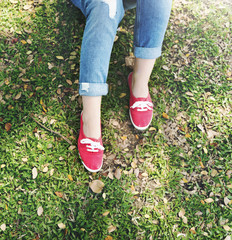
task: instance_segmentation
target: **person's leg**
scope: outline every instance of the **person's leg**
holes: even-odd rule
[[[149,1],[137,0],[136,18],[135,29],[134,43],[135,47],[135,57],[136,55],[135,65],[133,73],[132,87],[132,91],[135,97],[147,97],[148,93],[148,83],[156,58],[161,55],[161,49],[164,36],[168,22],[170,14],[172,2],[171,0],[151,0]]]
[[[101,120],[100,122],[101,116],[101,96],[84,96],[82,97],[83,105],[83,110],[82,114],[83,120],[83,130],[86,136],[90,138],[92,138],[99,139],[97,138],[101,137]]]
[[[101,96],[107,94],[108,90],[108,86],[106,82],[108,71],[111,52],[112,48],[118,25],[122,18],[124,13],[123,5],[121,0],[109,1],[111,0],[94,0],[96,1],[88,0],[82,1],[82,10],[86,18],[86,24],[81,49],[80,72],[79,82],[80,84],[80,88],[79,92],[83,99],[83,129],[87,137],[98,138],[100,137],[100,118]]]
[[[94,172],[99,171],[102,165],[104,147],[103,146],[101,138],[101,126],[100,122],[101,108],[101,98],[108,93],[108,86],[106,82],[112,48],[118,26],[124,14],[124,9],[122,0],[73,0],[73,3],[82,11],[86,18],[86,24],[82,42],[81,51],[79,83],[79,92],[82,97],[83,103],[83,109],[81,119],[81,124],[78,142],[78,148],[80,156],[85,167],[90,171]]]
[[[129,115],[132,123],[137,130],[146,130],[152,121],[153,113],[153,106],[148,87],[148,83],[156,58],[161,55],[161,48],[169,17],[171,8],[171,0],[148,0],[150,1],[137,0],[137,3],[134,41],[135,51],[135,64],[133,74],[129,74],[128,80],[130,91]]]
[[[155,61],[155,59],[148,59],[136,58],[135,61],[134,70],[133,68],[132,85],[132,89],[133,95],[137,98],[145,98],[148,96],[149,90],[148,88],[148,84],[150,77]]]

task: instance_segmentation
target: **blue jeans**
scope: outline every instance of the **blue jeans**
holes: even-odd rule
[[[100,96],[108,94],[108,84],[106,83],[111,53],[116,33],[118,26],[124,15],[125,10],[136,7],[136,14],[134,34],[134,54],[136,58],[150,59],[154,59],[160,56],[161,54],[162,43],[167,26],[171,10],[172,0],[91,0],[72,0],[73,4],[79,8],[86,17],[86,24],[82,41],[80,63],[79,86],[79,94],[85,96]]]

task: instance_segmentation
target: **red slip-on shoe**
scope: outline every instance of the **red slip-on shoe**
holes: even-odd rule
[[[148,128],[152,120],[153,114],[153,104],[151,100],[150,94],[149,93],[147,98],[135,98],[132,92],[132,74],[134,73],[130,73],[128,77],[128,82],[130,90],[129,112],[130,118],[133,125],[136,129],[140,130],[144,130]]]
[[[80,123],[81,123],[79,136],[78,141],[78,148],[80,157],[84,166],[88,171],[92,172],[96,172],[100,170],[102,166],[103,162],[103,156],[104,148],[102,142],[102,138],[100,137],[99,139],[89,138],[86,137],[83,131],[83,127],[82,114],[81,115],[81,119]]]

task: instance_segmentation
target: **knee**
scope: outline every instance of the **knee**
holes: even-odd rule
[[[98,0],[96,1],[91,1],[91,4],[88,5],[87,10],[87,15],[92,15],[96,16],[96,20],[104,19],[103,20],[103,21],[107,21],[107,19],[115,21],[119,24],[124,14],[124,8],[121,0]]]

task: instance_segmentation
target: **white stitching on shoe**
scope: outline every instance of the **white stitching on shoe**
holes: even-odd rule
[[[135,108],[139,108],[136,110],[141,111],[145,111],[152,110],[153,104],[151,102],[147,101],[137,101],[130,107],[134,109]]]
[[[79,142],[82,144],[91,144],[86,146],[87,147],[87,151],[92,152],[98,152],[100,150],[104,150],[104,148],[99,142],[95,142],[90,139],[87,138],[83,139]]]

